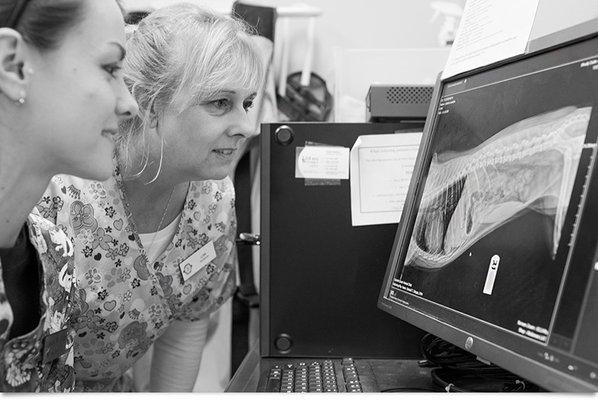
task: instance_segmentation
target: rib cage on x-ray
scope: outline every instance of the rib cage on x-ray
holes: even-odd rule
[[[465,152],[434,154],[432,160],[406,258],[405,264],[427,268],[441,268],[454,260],[481,238],[511,220],[520,212],[527,208],[555,217],[552,239],[553,258],[555,256],[579,161],[592,108],[565,107],[554,111],[522,120],[502,130],[476,147]]]

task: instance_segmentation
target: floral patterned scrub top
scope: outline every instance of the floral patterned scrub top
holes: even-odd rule
[[[73,282],[73,245],[64,232],[37,214],[35,209],[29,216],[27,223],[29,234],[29,239],[37,251],[43,272],[43,283],[41,287],[41,317],[36,328],[30,332],[7,340],[13,320],[13,311],[7,299],[3,278],[0,272],[0,357],[0,391],[5,392],[67,392],[73,389],[75,378],[73,366],[75,332],[69,319],[73,317],[73,308],[77,303],[74,298],[76,291]]]
[[[74,241],[76,266],[75,275],[82,304],[81,313],[76,319],[75,358],[76,390],[97,391],[126,390],[123,386],[122,376],[147,350],[154,340],[162,334],[173,319],[196,320],[208,315],[232,295],[235,287],[234,250],[236,223],[234,208],[234,190],[231,180],[191,182],[178,228],[172,241],[164,252],[152,265],[148,265],[147,258],[133,222],[126,217],[131,214],[124,195],[122,179],[117,168],[113,177],[104,182],[91,181],[64,175],[55,176],[37,207],[44,217],[56,220],[56,224],[67,229]],[[214,248],[208,264],[197,264],[191,275],[181,272],[190,265],[187,259],[193,255],[195,260],[207,248]]]

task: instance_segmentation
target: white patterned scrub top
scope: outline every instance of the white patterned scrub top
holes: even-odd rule
[[[125,390],[122,376],[147,350],[154,340],[162,334],[173,319],[196,320],[212,312],[231,296],[235,288],[235,273],[234,269],[236,222],[234,203],[234,189],[230,179],[191,182],[187,195],[178,228],[172,241],[152,265],[148,265],[147,258],[133,221],[128,219],[129,207],[125,199],[121,177],[117,167],[113,177],[103,182],[91,181],[65,175],[54,176],[38,207],[40,213],[65,229],[73,239],[75,251],[75,275],[81,301],[81,311],[75,320],[76,331],[75,350],[76,390],[93,391]],[[198,254],[207,257],[208,263],[197,262]]]
[[[14,317],[12,309],[8,301],[0,267],[0,392],[70,392],[74,386],[75,376],[73,365],[75,331],[70,320],[74,316],[73,308],[77,305],[75,288],[73,284],[73,246],[65,233],[43,218],[34,210],[28,217],[27,226],[30,240],[38,254],[43,273],[43,282],[41,288],[41,317],[36,328],[25,334],[7,340]]]

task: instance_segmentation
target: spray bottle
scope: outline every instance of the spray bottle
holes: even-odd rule
[[[434,1],[429,4],[434,10],[434,14],[430,22],[434,22],[441,13],[444,18],[444,21],[440,29],[438,37],[438,42],[441,47],[450,46],[454,42],[459,20],[464,10],[458,5],[454,3],[445,1]]]

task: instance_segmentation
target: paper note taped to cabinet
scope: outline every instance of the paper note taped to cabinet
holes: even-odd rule
[[[359,136],[350,152],[350,161],[351,213],[353,226],[395,223],[399,222],[409,186],[415,163],[422,134],[421,132],[405,133]]]
[[[325,179],[349,179],[349,149],[345,147],[335,146],[306,146],[306,147],[296,147],[296,159],[295,178]]]

